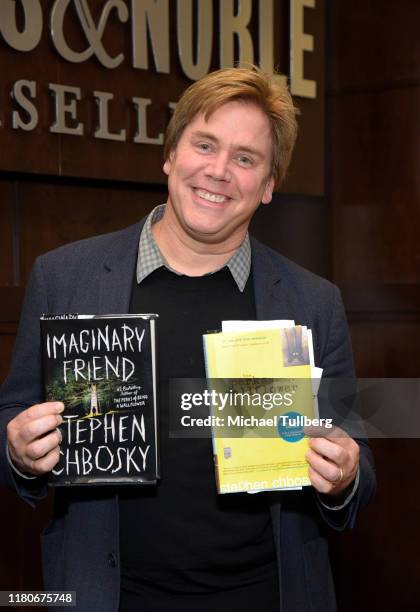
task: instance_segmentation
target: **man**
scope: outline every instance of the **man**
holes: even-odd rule
[[[167,205],[156,208],[145,221],[126,230],[69,245],[37,259],[28,287],[11,373],[4,385],[1,402],[4,427],[2,481],[14,487],[30,504],[45,494],[45,476],[58,461],[62,404],[43,403],[38,321],[42,312],[110,313],[115,312],[155,312],[159,314],[161,405],[161,481],[156,488],[69,488],[57,490],[54,519],[42,538],[45,588],[77,590],[78,610],[118,610],[204,612],[216,608],[221,612],[240,607],[244,612],[259,607],[269,612],[328,611],[336,609],[325,537],[326,525],[339,530],[353,526],[358,509],[369,501],[375,488],[370,452],[363,440],[359,444],[348,437],[312,439],[307,457],[312,488],[304,491],[254,495],[216,495],[209,440],[170,440],[166,381],[176,377],[205,377],[201,334],[218,327],[223,319],[292,319],[313,329],[316,362],[328,377],[352,375],[351,349],[340,297],[336,287],[295,265],[247,236],[249,222],[260,203],[268,204],[285,176],[296,136],[295,112],[288,90],[258,70],[230,69],[214,72],[193,85],[182,95],[167,131],[164,170],[168,177]]]

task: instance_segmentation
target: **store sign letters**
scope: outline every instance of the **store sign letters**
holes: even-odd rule
[[[2,43],[18,53],[33,53],[44,38],[48,36],[56,53],[65,61],[75,64],[81,64],[95,58],[105,70],[113,71],[113,81],[117,83],[116,71],[123,66],[164,75],[171,73],[171,66],[176,65],[170,51],[176,47],[177,59],[184,75],[191,81],[197,80],[209,72],[214,51],[213,46],[217,44],[218,67],[230,67],[238,64],[253,64],[258,57],[260,67],[269,73],[273,72],[275,63],[274,34],[274,0],[260,0],[256,3],[248,0],[107,0],[94,2],[90,0],[54,0],[46,10],[44,0],[0,0],[0,62]],[[93,132],[93,137],[109,140],[124,141],[129,138],[125,128],[112,132],[107,122],[115,91],[84,91],[74,83],[70,85],[50,82],[46,86],[54,101],[55,117],[49,128],[49,132],[84,136],[85,126],[78,120],[77,106],[82,97],[89,96],[95,98],[97,110],[97,129]],[[304,54],[316,52],[316,40],[304,30],[305,9],[315,9],[315,0],[290,0],[290,53],[289,76],[292,93],[296,96],[315,99],[317,95],[317,82],[304,77]],[[45,89],[45,84],[26,78],[17,78],[12,85],[11,94],[15,103],[11,113],[11,125],[15,130],[33,131],[40,122],[36,100],[41,88]],[[134,143],[162,144],[163,134],[148,135],[147,109],[153,102],[152,97],[131,97],[129,102],[137,117],[137,129],[130,137]],[[125,41],[121,40],[118,51],[111,52],[104,41],[106,32],[113,20],[122,24],[130,38],[131,57],[127,54]],[[83,48],[74,48],[65,30],[70,20],[78,25],[83,41]],[[258,36],[252,36],[249,28],[253,10],[257,10]],[[176,20],[176,45],[171,44],[170,17]],[[168,106],[173,108],[173,104],[168,99]],[[215,30],[218,34],[217,39],[213,35]]]

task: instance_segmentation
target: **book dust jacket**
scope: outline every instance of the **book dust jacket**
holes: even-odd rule
[[[209,385],[219,397],[226,397],[225,405],[211,404],[210,414],[214,417],[218,416],[222,424],[212,427],[214,458],[218,493],[230,493],[296,489],[310,485],[305,454],[308,448],[308,442],[300,425],[289,426],[290,421],[315,417],[308,340],[308,330],[300,325],[287,329],[264,329],[249,331],[216,333],[203,336],[207,377]],[[264,405],[267,398],[276,399],[276,403]]]
[[[59,462],[51,473],[50,485],[135,484],[155,484],[159,476],[157,425],[156,336],[156,315],[121,315],[100,316],[69,315],[44,315],[41,319],[41,334],[46,401],[60,401],[64,403],[63,423],[60,427],[62,438]]]

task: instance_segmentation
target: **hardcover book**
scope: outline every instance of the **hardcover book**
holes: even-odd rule
[[[310,484],[305,456],[308,446],[302,427],[317,415],[312,392],[310,348],[311,337],[306,327],[293,325],[280,329],[258,329],[251,331],[227,332],[204,335],[204,348],[208,383],[220,400],[211,406],[213,442],[217,489],[219,493],[254,492],[269,490],[297,489]]]
[[[65,408],[62,414],[64,421],[60,427],[63,439],[60,445],[60,459],[50,476],[50,485],[155,484],[159,476],[157,420],[156,325],[157,315],[115,315],[103,316],[66,314],[68,315],[44,315],[41,319],[41,335],[46,401],[63,401]]]

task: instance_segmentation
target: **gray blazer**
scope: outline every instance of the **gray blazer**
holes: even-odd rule
[[[16,476],[7,463],[5,425],[20,411],[43,400],[43,394],[39,329],[39,318],[42,313],[78,312],[103,314],[127,312],[138,248],[138,241],[143,221],[124,230],[67,245],[40,257],[36,261],[28,284],[10,373],[0,392],[0,484],[15,488],[20,496],[32,505],[46,495],[45,479],[24,480]],[[54,518],[42,535],[43,572],[46,590],[76,590],[78,611],[116,612],[118,608],[120,581],[119,561],[118,490],[111,487],[65,488],[56,490]],[[353,527],[359,508],[367,504],[374,494],[375,482],[371,453],[365,441],[358,439],[361,449],[359,489],[344,510],[334,511],[323,508],[312,490],[272,494],[271,510],[278,562],[281,598],[279,609],[283,612],[334,612],[336,605],[325,534],[327,526],[337,530]],[[301,268],[257,241],[252,240],[252,263],[257,319],[292,319],[313,329],[316,364],[324,368],[324,377],[352,376],[353,371],[350,341],[339,290],[330,283]]]

